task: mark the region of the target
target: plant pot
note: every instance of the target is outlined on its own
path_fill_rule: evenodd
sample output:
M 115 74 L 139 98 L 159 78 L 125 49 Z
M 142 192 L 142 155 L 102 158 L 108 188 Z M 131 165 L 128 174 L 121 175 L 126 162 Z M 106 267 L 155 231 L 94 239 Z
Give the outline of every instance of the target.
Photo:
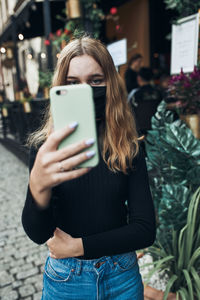
M 22 100 L 23 102 L 24 96 L 24 92 L 23 91 L 19 91 L 19 100 Z
M 15 100 L 19 101 L 18 100 L 20 101 L 21 99 L 23 102 L 24 97 L 24 95 L 23 91 L 16 91 L 15 94 Z
M 163 300 L 164 292 L 156 289 L 147 285 L 145 286 L 144 287 L 144 300 Z M 168 298 L 167 296 L 167 300 L 176 300 L 176 294 L 174 293 L 169 293 Z
M 139 259 L 143 257 L 144 256 L 144 252 L 138 252 L 136 253 L 137 255 L 137 259 Z
M 2 109 L 2 113 L 3 117 L 8 117 L 8 111 L 6 107 L 3 107 Z
M 20 95 L 19 91 L 16 91 L 15 94 L 15 100 L 18 101 L 20 100 Z
M 68 0 L 66 3 L 67 11 L 67 15 L 68 19 L 79 18 L 81 17 L 81 9 L 80 0 Z
M 31 111 L 31 106 L 29 102 L 25 101 L 23 104 L 24 112 L 26 113 L 30 113 Z
M 200 139 L 200 114 L 193 114 L 191 115 L 180 115 L 180 119 L 184 121 L 192 131 L 194 135 L 197 139 Z
M 49 99 L 49 89 L 50 88 L 46 87 L 43 89 L 44 97 L 45 99 Z

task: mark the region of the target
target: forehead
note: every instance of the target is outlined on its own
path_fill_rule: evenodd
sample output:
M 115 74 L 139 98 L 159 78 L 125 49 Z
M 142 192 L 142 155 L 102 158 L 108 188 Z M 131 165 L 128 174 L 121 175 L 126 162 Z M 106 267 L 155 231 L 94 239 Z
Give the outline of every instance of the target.
M 71 59 L 69 66 L 68 74 L 66 75 L 71 76 L 78 77 L 81 75 L 88 76 L 86 75 L 97 74 L 103 74 L 103 71 L 99 64 L 98 64 L 94 58 L 88 55 L 84 54 L 85 55 L 77 56 Z

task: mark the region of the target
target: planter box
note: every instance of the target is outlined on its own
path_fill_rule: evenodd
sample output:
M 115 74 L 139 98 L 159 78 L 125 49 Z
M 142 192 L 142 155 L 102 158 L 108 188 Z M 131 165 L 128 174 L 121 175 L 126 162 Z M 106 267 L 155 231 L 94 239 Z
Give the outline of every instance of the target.
M 148 286 L 144 286 L 144 300 L 163 300 L 164 292 L 151 287 L 147 285 Z M 176 300 L 176 294 L 172 293 L 169 293 L 167 300 Z

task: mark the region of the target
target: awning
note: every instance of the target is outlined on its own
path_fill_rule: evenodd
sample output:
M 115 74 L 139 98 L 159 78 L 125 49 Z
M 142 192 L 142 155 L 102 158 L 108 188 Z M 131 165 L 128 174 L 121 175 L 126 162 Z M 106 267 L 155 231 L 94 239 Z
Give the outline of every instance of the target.
M 19 33 L 23 34 L 24 38 L 28 39 L 40 36 L 44 36 L 44 32 L 43 9 L 43 1 L 38 2 L 34 0 L 18 0 L 18 1 L 14 10 L 15 12 L 13 16 L 8 20 L 8 23 L 5 28 L 0 37 L 0 45 L 7 41 L 12 41 L 12 22 L 16 23 L 15 24 L 16 34 L 18 35 Z M 52 31 L 53 33 L 59 28 L 63 27 L 63 22 L 57 19 L 57 15 L 60 15 L 65 8 L 65 4 L 66 0 L 50 0 L 51 20 Z M 131 0 L 107 0 L 105 1 L 101 0 L 101 6 L 104 12 L 108 13 L 110 8 L 113 6 L 119 6 Z
M 8 24 L 6 26 L 0 37 L 0 45 L 7 41 L 12 41 L 12 24 L 14 21 L 16 28 L 15 26 L 17 36 L 20 32 L 25 37 L 23 38 L 28 39 L 40 36 L 44 36 L 44 32 L 43 9 L 43 2 L 37 2 L 33 0 L 24 0 L 21 4 L 12 17 L 8 20 Z M 57 19 L 57 15 L 60 15 L 63 9 L 65 9 L 65 0 L 56 0 L 54 1 L 50 1 L 51 18 L 52 32 L 54 32 L 58 29 L 63 26 L 63 22 Z

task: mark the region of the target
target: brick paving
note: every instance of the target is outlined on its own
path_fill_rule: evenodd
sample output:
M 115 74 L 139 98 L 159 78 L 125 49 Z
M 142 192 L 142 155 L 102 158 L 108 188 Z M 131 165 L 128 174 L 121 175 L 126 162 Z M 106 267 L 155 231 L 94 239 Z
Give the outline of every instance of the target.
M 28 179 L 28 169 L 20 160 L 0 144 L 0 300 L 15 300 L 19 299 L 34 300 L 41 300 L 42 282 L 42 275 L 45 259 L 47 255 L 47 247 L 44 245 L 39 246 L 31 241 L 26 235 L 21 224 L 21 214 L 24 203 Z

